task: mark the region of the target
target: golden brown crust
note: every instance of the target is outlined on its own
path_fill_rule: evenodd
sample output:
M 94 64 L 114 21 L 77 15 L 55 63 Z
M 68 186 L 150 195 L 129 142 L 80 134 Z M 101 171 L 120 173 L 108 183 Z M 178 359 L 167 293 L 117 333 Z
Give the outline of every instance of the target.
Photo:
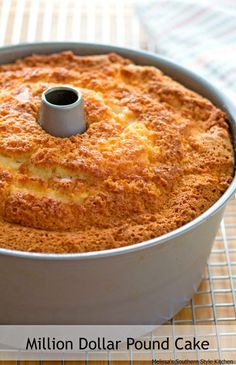
M 225 191 L 232 179 L 234 162 L 232 145 L 225 114 L 207 100 L 170 79 L 154 67 L 137 66 L 115 54 L 82 57 L 76 56 L 70 51 L 51 55 L 35 55 L 8 65 L 0 65 L 0 247 L 27 251 L 63 253 L 102 250 L 133 244 L 158 236 L 183 225 L 198 216 L 212 205 Z M 56 84 L 67 84 L 79 87 L 83 95 L 88 129 L 84 134 L 62 139 L 48 135 L 37 122 L 41 94 L 46 88 Z

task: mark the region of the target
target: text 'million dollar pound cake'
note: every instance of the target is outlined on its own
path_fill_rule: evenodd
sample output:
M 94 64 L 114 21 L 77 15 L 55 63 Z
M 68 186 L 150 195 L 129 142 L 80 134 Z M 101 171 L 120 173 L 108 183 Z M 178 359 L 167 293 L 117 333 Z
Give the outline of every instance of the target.
M 76 56 L 71 51 L 48 55 L 34 55 L 0 68 L 0 247 L 24 251 L 52 253 L 70 253 L 94 251 L 121 247 L 145 241 L 173 230 L 196 218 L 220 198 L 232 180 L 234 167 L 233 148 L 225 113 L 214 106 L 211 102 L 176 82 L 154 67 L 136 65 L 116 54 L 92 56 Z M 41 95 L 47 88 L 61 84 L 70 85 L 79 89 L 83 97 L 87 128 L 84 133 L 65 138 L 55 137 L 44 131 L 38 123 Z

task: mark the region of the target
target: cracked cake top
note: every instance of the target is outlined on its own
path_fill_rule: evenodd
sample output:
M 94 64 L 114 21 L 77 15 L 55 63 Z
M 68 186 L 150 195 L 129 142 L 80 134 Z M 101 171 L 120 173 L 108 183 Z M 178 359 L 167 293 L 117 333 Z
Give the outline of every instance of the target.
M 115 248 L 141 242 L 161 235 L 181 226 L 197 217 L 219 199 L 232 180 L 234 164 L 232 145 L 225 113 L 216 107 L 209 101 L 166 76 L 155 67 L 136 65 L 116 54 L 89 56 L 76 56 L 71 51 L 48 55 L 34 55 L 10 64 L 0 66 L 0 247 L 25 251 L 62 253 L 85 252 Z M 66 138 L 58 138 L 46 133 L 38 123 L 38 114 L 43 90 L 59 84 L 71 85 L 78 88 L 83 96 L 87 127 L 87 132 Z

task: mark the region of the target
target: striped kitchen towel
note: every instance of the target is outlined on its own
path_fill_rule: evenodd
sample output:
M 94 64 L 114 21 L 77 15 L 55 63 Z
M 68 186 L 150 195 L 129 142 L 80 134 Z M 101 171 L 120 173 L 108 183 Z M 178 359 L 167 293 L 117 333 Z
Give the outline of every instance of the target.
M 137 2 L 137 8 L 140 19 L 155 44 L 157 52 L 162 54 L 189 68 L 213 82 L 236 101 L 236 0 L 141 0 Z

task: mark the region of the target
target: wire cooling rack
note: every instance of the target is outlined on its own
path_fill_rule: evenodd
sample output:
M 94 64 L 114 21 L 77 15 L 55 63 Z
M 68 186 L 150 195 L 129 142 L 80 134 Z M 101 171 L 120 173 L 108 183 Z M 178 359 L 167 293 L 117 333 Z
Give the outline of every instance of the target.
M 133 0 L 24 0 L 0 0 L 0 45 L 27 42 L 57 40 L 64 41 L 87 41 L 121 45 L 157 51 L 156 46 L 148 37 L 140 24 L 135 12 Z M 214 327 L 215 349 L 219 360 L 230 359 L 232 354 L 236 354 L 236 332 L 232 332 L 232 325 L 236 325 L 236 201 L 234 197 L 228 205 L 218 233 L 201 283 L 196 294 L 188 305 L 170 321 L 173 329 L 173 337 L 178 330 L 178 326 L 190 324 L 202 328 L 197 325 L 210 325 Z M 234 337 L 233 346 L 228 347 L 227 339 L 229 335 Z M 201 354 L 197 351 L 196 356 L 200 363 Z M 179 359 L 179 354 L 174 355 Z M 88 357 L 84 362 L 88 363 Z M 202 335 L 206 336 L 205 331 Z M 132 364 L 132 355 L 130 360 Z M 108 363 L 112 361 L 108 359 Z

